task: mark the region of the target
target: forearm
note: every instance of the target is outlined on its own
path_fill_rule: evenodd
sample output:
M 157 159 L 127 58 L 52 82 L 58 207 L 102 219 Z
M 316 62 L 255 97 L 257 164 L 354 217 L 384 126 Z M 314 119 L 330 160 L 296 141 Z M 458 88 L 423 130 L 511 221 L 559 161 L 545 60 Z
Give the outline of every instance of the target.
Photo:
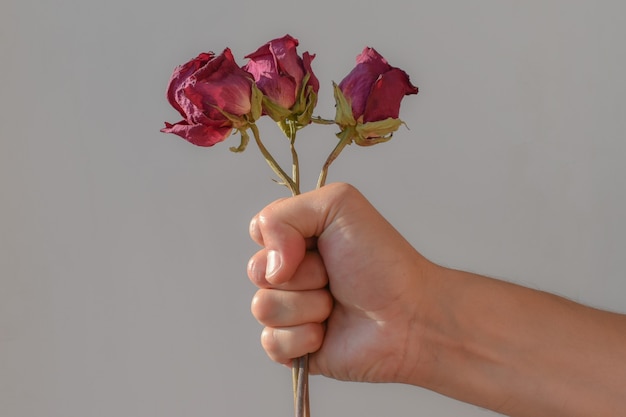
M 421 323 L 415 343 L 419 344 L 419 362 L 408 381 L 452 397 L 513 416 L 626 416 L 626 316 L 593 309 L 550 294 L 464 272 L 436 267 L 434 278 L 429 284 L 430 302 L 422 311 L 423 316 L 416 322 Z

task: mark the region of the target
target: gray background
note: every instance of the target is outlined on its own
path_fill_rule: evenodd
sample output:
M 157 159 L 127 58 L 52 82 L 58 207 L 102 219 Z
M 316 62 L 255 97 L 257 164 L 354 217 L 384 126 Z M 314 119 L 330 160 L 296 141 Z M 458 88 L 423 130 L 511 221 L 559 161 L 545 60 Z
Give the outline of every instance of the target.
M 626 3 L 619 1 L 350 1 L 336 2 L 266 1 L 2 0 L 0 16 L 0 416 L 13 417 L 291 416 L 290 371 L 267 360 L 258 342 L 260 328 L 248 311 L 254 289 L 245 275 L 246 260 L 257 249 L 247 236 L 248 219 L 268 202 L 285 195 L 253 144 L 242 156 L 229 153 L 237 138 L 205 150 L 158 131 L 164 122 L 180 119 L 163 97 L 172 69 L 200 52 L 230 47 L 239 60 L 266 41 L 288 33 L 300 39 L 300 50 L 318 54 L 313 66 L 322 84 L 317 115 L 333 117 L 331 82 L 340 80 L 353 66 L 355 57 L 365 45 L 373 46 L 394 65 L 409 71 L 421 94 L 406 98 L 401 115 L 411 130 L 402 129 L 391 142 L 372 148 L 349 147 L 331 169 L 329 180 L 355 184 L 420 251 L 436 262 L 544 289 L 602 308 L 626 312 L 623 259 L 626 246 L 625 134 L 626 130 Z M 342 383 L 315 376 L 312 381 L 313 416 L 481 416 L 494 414 L 411 386 Z M 335 142 L 333 127 L 312 126 L 298 139 L 307 190 L 313 186 L 320 164 Z M 286 144 L 273 124 L 261 123 L 265 141 L 281 160 L 286 157 Z

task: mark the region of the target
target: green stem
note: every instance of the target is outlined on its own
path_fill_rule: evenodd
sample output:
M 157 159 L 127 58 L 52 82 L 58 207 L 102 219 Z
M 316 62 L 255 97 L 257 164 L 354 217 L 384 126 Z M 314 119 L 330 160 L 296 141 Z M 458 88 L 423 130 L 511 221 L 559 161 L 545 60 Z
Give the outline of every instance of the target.
M 299 162 L 298 155 L 295 148 L 295 143 L 297 131 L 297 128 L 295 120 L 289 119 L 287 123 L 289 127 L 289 134 L 290 148 L 292 156 L 292 179 L 294 183 L 295 187 L 295 191 L 294 195 L 300 194 L 300 175 Z
M 325 125 L 329 125 L 337 123 L 334 120 L 324 119 L 319 116 L 316 116 L 311 118 L 311 122 L 313 123 Z
M 278 164 L 263 144 L 260 139 L 260 134 L 258 128 L 255 123 L 250 124 L 250 128 L 252 131 L 256 142 L 267 163 L 272 169 L 280 178 L 285 186 L 290 189 L 290 190 L 294 196 L 299 192 L 296 185 L 292 179 L 285 172 Z
M 338 156 L 345 147 L 352 142 L 352 138 L 354 133 L 352 128 L 347 128 L 338 134 L 340 141 L 329 155 L 322 168 L 317 184 L 317 188 L 322 188 L 325 184 L 329 167 Z
M 308 354 L 301 357 L 294 359 L 292 365 L 292 372 L 294 399 L 295 417 L 310 417 L 308 386 Z M 289 133 L 288 138 L 290 142 L 290 148 L 292 156 L 292 179 L 294 184 L 293 195 L 300 195 L 300 172 L 298 155 L 295 147 L 295 143 L 297 132 L 297 126 L 296 121 L 292 119 L 287 119 L 286 123 L 289 127 Z

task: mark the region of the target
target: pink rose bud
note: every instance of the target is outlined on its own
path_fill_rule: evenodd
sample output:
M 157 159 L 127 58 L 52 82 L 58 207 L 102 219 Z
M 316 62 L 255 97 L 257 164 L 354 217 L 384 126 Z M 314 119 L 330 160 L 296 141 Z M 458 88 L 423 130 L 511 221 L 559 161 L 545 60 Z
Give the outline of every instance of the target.
M 372 48 L 366 47 L 356 60 L 357 64 L 353 70 L 345 77 L 335 89 L 335 95 L 337 102 L 337 110 L 336 121 L 341 127 L 355 126 L 358 134 L 354 141 L 361 145 L 367 145 L 380 142 L 389 139 L 392 132 L 396 130 L 403 123 L 398 119 L 401 102 L 404 96 L 418 93 L 418 88 L 412 85 L 407 74 L 403 70 L 390 66 L 386 60 L 376 51 Z
M 276 121 L 280 121 L 291 115 L 301 115 L 308 110 L 312 111 L 316 103 L 317 93 L 319 89 L 319 82 L 312 70 L 311 65 L 314 55 L 305 52 L 301 58 L 297 52 L 298 40 L 286 34 L 284 37 L 272 40 L 262 46 L 256 51 L 246 56 L 250 60 L 243 68 L 253 76 L 257 86 L 270 102 L 265 101 L 263 111 Z
M 174 124 L 166 123 L 161 132 L 175 134 L 198 146 L 212 146 L 225 140 L 233 129 L 243 129 L 255 119 L 255 104 L 253 98 L 253 81 L 250 75 L 236 64 L 231 51 L 227 47 L 221 55 L 215 56 L 212 52 L 199 54 L 199 56 L 174 70 L 167 91 L 168 102 L 182 115 L 183 120 Z

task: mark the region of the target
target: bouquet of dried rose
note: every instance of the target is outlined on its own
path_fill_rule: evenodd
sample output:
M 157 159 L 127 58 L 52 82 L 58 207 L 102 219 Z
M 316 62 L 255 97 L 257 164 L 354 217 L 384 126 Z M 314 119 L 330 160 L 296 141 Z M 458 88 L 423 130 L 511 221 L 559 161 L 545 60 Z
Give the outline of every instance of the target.
M 198 146 L 209 147 L 225 140 L 234 132 L 240 133 L 240 146 L 229 148 L 234 152 L 244 152 L 250 139 L 249 130 L 264 158 L 283 184 L 295 195 L 300 194 L 299 160 L 295 145 L 297 132 L 312 123 L 338 125 L 338 143 L 330 153 L 321 170 L 317 186 L 322 187 L 325 183 L 329 167 L 345 147 L 353 142 L 362 147 L 388 141 L 403 122 L 399 118 L 400 103 L 405 95 L 417 94 L 418 88 L 412 85 L 407 74 L 403 70 L 391 66 L 374 48 L 366 47 L 357 58 L 355 67 L 338 85 L 333 83 L 336 113 L 333 121 L 313 116 L 317 101 L 319 82 L 312 69 L 311 64 L 315 56 L 306 52 L 299 56 L 297 52 L 298 40 L 288 35 L 265 43 L 256 51 L 246 56 L 249 61 L 243 66 L 238 66 L 229 47 L 217 56 L 213 52 L 203 53 L 174 70 L 167 89 L 167 100 L 182 116 L 183 120 L 173 124 L 166 122 L 162 132 L 175 134 Z M 289 141 L 292 159 L 291 176 L 282 168 L 263 144 L 256 123 L 264 115 L 275 121 Z M 310 413 L 308 391 L 308 355 L 293 360 L 294 405 L 296 417 L 308 417 Z

